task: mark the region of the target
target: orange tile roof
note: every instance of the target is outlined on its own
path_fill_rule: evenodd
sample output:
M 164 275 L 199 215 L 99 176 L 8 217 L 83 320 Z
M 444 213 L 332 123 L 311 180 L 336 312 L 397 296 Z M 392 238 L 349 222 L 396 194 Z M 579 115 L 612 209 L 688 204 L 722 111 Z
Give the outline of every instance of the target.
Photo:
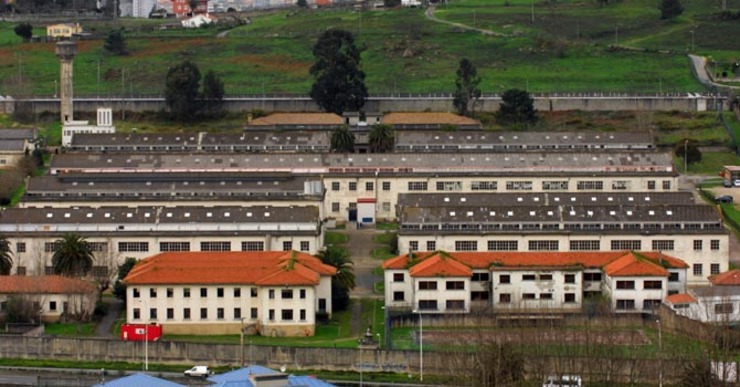
M 90 282 L 82 280 L 55 275 L 41 276 L 14 276 L 0 276 L 0 294 L 22 293 L 25 294 L 85 294 L 97 291 L 97 286 Z
M 716 286 L 735 286 L 740 285 L 740 270 L 731 270 L 726 272 L 714 275 L 709 277 L 709 281 Z
M 678 293 L 680 294 L 675 294 L 668 296 L 665 300 L 670 303 L 676 305 L 674 304 L 696 303 L 697 301 L 694 297 L 688 294 L 684 293 Z
M 398 124 L 402 124 L 411 125 L 415 124 L 424 125 L 432 124 L 451 125 L 481 125 L 480 121 L 467 117 L 447 112 L 396 112 L 392 113 L 389 113 L 382 117 L 382 123 L 391 125 Z
M 267 116 L 257 118 L 248 123 L 248 125 L 253 126 L 292 125 L 341 125 L 345 123 L 342 117 L 333 113 L 275 113 Z
M 674 268 L 688 268 L 689 266 L 687 263 L 680 259 L 670 256 L 666 255 L 661 252 L 651 251 L 653 252 L 640 252 L 639 255 L 655 263 L 665 267 Z
M 412 277 L 472 277 L 472 270 L 473 269 L 454 259 L 445 253 L 438 252 L 410 268 L 409 273 Z
M 668 271 L 664 268 L 651 261 L 647 260 L 632 252 L 628 252 L 628 253 L 604 266 L 603 271 L 608 275 L 612 277 L 652 276 L 668 276 Z
M 612 266 L 611 270 L 614 275 L 669 275 L 663 267 L 678 268 L 684 268 L 688 267 L 684 262 L 676 258 L 656 253 L 642 253 L 638 254 L 626 251 L 613 251 L 609 252 L 458 252 L 448 253 L 449 257 L 473 269 L 512 268 L 556 267 L 561 268 L 574 267 L 606 269 L 607 265 L 620 259 L 624 258 L 621 264 Z M 382 266 L 385 270 L 401 270 L 413 267 L 438 254 L 437 252 L 415 252 L 411 260 L 407 254 L 398 256 L 385 261 Z M 658 259 L 662 260 L 662 266 L 658 263 Z
M 333 275 L 337 273 L 334 267 L 324 264 L 317 258 L 309 254 L 292 251 L 262 251 L 260 252 L 175 252 L 161 253 L 143 260 L 134 267 L 124 281 L 128 284 L 234 284 L 285 285 L 318 285 L 321 275 Z

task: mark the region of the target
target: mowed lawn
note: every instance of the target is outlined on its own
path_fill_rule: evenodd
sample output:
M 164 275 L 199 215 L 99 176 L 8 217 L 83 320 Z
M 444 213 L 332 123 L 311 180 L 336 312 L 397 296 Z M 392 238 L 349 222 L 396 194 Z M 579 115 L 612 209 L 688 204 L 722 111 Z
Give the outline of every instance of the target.
M 120 57 L 104 53 L 102 40 L 80 42 L 75 63 L 75 93 L 80 94 L 162 93 L 167 68 L 186 59 L 196 62 L 203 73 L 212 69 L 224 78 L 228 94 L 261 93 L 306 93 L 312 81 L 308 71 L 313 61 L 312 46 L 320 34 L 328 28 L 337 27 L 352 31 L 363 50 L 363 67 L 370 93 L 401 92 L 451 92 L 454 88 L 455 71 L 461 58 L 468 57 L 476 64 L 483 80 L 481 86 L 484 92 L 499 92 L 514 87 L 536 92 L 678 92 L 702 91 L 702 87 L 692 78 L 685 52 L 693 39 L 695 51 L 722 60 L 735 58 L 737 54 L 734 36 L 740 35 L 740 23 L 715 19 L 716 3 L 708 0 L 685 2 L 685 14 L 673 21 L 661 21 L 653 0 L 638 0 L 617 2 L 601 8 L 596 2 L 532 2 L 521 0 L 500 1 L 460 0 L 435 10 L 439 18 L 501 32 L 507 37 L 490 36 L 427 20 L 422 9 L 403 9 L 360 11 L 351 9 L 289 10 L 256 13 L 250 16 L 251 24 L 232 29 L 225 38 L 217 38 L 218 29 L 187 31 L 158 31 L 155 26 L 162 21 L 124 20 L 122 25 L 82 23 L 87 30 L 103 31 L 123 26 L 131 55 Z M 13 32 L 14 23 L 0 23 L 0 85 L 4 94 L 49 95 L 54 93 L 59 66 L 52 43 L 23 43 Z M 672 54 L 610 50 L 607 46 L 614 43 L 653 50 L 672 50 Z M 740 0 L 728 0 L 729 7 L 740 7 Z M 43 26 L 36 26 L 35 34 L 44 35 Z

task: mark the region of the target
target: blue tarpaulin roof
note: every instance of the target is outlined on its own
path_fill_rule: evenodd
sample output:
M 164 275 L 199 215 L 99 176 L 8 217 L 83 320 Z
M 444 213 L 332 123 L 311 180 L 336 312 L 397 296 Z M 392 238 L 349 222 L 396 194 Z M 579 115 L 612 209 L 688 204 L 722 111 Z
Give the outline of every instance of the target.
M 249 378 L 250 375 L 259 375 L 278 374 L 278 372 L 268 368 L 259 366 L 250 366 L 208 378 L 208 380 L 214 383 L 211 387 L 254 387 Z M 318 379 L 308 376 L 300 376 L 288 375 L 288 387 L 334 387 L 335 386 Z
M 187 387 L 184 385 L 172 382 L 162 379 L 150 376 L 145 374 L 139 373 L 124 377 L 100 384 L 97 384 L 92 387 Z

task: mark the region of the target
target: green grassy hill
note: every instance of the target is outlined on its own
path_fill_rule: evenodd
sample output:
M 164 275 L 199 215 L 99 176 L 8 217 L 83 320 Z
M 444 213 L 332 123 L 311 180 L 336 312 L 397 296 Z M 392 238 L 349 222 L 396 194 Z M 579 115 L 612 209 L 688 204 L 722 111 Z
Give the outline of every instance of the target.
M 436 10 L 436 16 L 441 19 L 502 33 L 505 37 L 487 35 L 428 20 L 421 9 L 405 9 L 358 11 L 349 9 L 291 10 L 251 14 L 252 24 L 232 29 L 225 38 L 217 38 L 218 29 L 160 31 L 155 27 L 164 21 L 124 20 L 118 25 L 94 22 L 82 23 L 87 31 L 102 31 L 123 26 L 131 54 L 122 58 L 104 53 L 102 40 L 79 42 L 79 56 L 75 60 L 75 94 L 142 93 L 161 93 L 168 67 L 187 58 L 196 62 L 203 73 L 213 68 L 225 81 L 227 93 L 307 92 L 311 83 L 308 70 L 313 61 L 311 47 L 320 33 L 330 27 L 344 28 L 353 32 L 364 48 L 363 64 L 370 93 L 399 92 L 448 92 L 454 89 L 454 74 L 461 57 L 469 57 L 478 66 L 483 92 L 496 92 L 515 87 L 535 92 L 677 92 L 702 91 L 702 87 L 692 78 L 685 52 L 689 50 L 723 61 L 739 60 L 736 37 L 740 35 L 740 21 L 717 18 L 719 1 L 710 0 L 683 1 L 685 10 L 677 20 L 663 21 L 657 8 L 658 0 L 620 0 L 601 7 L 597 1 L 457 0 Z M 0 94 L 54 94 L 58 66 L 53 43 L 23 43 L 12 31 L 14 24 L 0 22 Z M 650 50 L 646 52 L 613 50 L 607 46 L 615 44 Z M 727 0 L 733 13 L 740 9 L 740 0 Z M 44 34 L 42 26 L 37 24 L 35 33 Z

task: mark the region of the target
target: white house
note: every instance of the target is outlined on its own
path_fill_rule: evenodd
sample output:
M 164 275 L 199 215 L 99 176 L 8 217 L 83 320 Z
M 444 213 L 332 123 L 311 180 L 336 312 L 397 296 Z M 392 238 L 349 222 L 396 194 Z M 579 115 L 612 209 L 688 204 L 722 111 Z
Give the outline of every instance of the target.
M 99 133 L 108 134 L 115 133 L 115 127 L 112 120 L 112 108 L 99 108 L 97 111 L 97 125 L 90 125 L 88 121 L 71 121 L 63 122 L 62 131 L 62 146 L 67 146 L 71 145 L 73 136 L 77 133 Z
M 706 286 L 690 288 L 688 292 L 671 295 L 665 300 L 665 304 L 675 312 L 680 315 L 706 323 L 719 324 L 730 324 L 740 321 L 740 270 L 733 270 L 709 277 L 710 286 Z
M 385 271 L 385 298 L 387 307 L 431 313 L 466 313 L 474 309 L 490 309 L 498 313 L 572 313 L 581 311 L 584 298 L 597 294 L 610 295 L 613 300 L 610 308 L 619 312 L 651 312 L 670 291 L 685 291 L 687 265 L 679 259 L 658 253 L 650 252 L 641 253 L 625 251 L 609 252 L 436 252 L 406 254 L 387 260 L 382 264 Z
M 336 274 L 336 268 L 323 264 L 317 257 L 294 251 L 267 251 L 263 252 L 181 252 L 161 253 L 139 262 L 123 281 L 127 284 L 127 318 L 129 323 L 145 323 L 156 322 L 162 325 L 165 332 L 171 334 L 228 334 L 239 333 L 241 329 L 248 328 L 263 335 L 278 336 L 309 336 L 315 333 L 316 313 L 332 314 L 331 293 L 331 277 Z
M 54 275 L 42 276 L 23 276 L 13 275 L 0 277 L 0 316 L 4 317 L 8 301 L 13 298 L 19 298 L 31 303 L 44 322 L 57 322 L 65 313 L 78 318 L 85 319 L 91 317 L 97 300 L 97 287 L 91 282 Z

